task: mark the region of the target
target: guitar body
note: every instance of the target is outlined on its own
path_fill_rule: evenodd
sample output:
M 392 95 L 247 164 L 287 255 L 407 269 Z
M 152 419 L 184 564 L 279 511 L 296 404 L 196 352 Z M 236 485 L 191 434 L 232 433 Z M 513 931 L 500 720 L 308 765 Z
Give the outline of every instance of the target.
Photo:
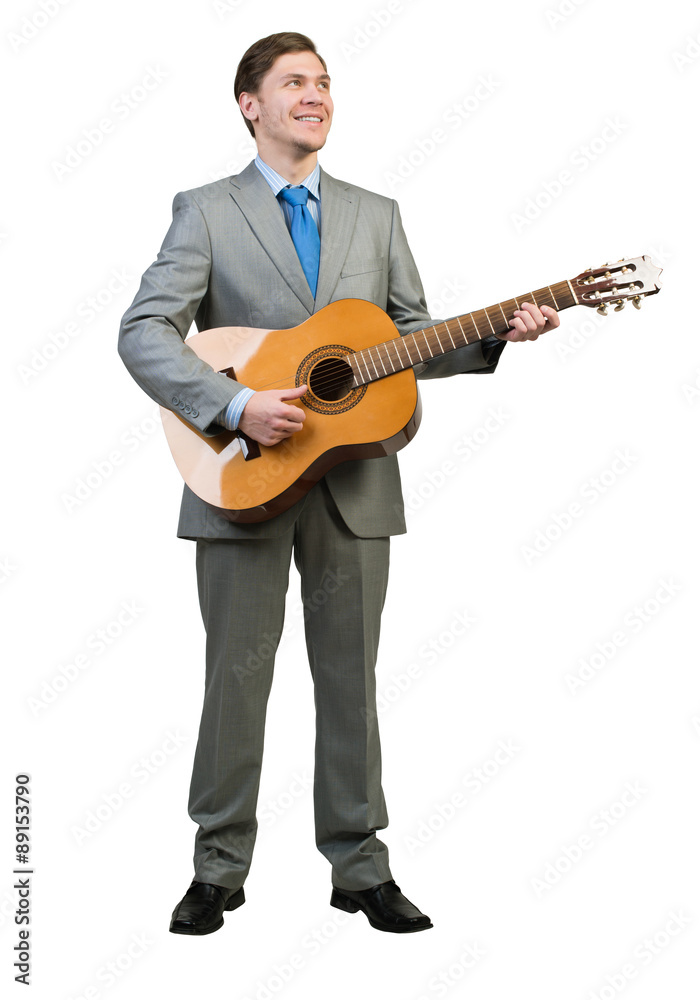
M 251 443 L 247 459 L 245 445 L 236 433 L 226 431 L 208 438 L 172 411 L 161 407 L 162 421 L 171 452 L 182 477 L 195 494 L 224 517 L 240 523 L 257 523 L 282 513 L 300 499 L 335 465 L 346 460 L 387 456 L 396 452 L 411 441 L 420 423 L 420 405 L 414 372 L 411 367 L 364 385 L 351 386 L 352 371 L 342 358 L 397 336 L 396 326 L 380 308 L 364 300 L 346 299 L 328 305 L 296 328 L 270 331 L 231 327 L 204 331 L 186 339 L 193 351 L 216 371 L 232 369 L 235 380 L 255 390 L 309 385 L 309 390 L 300 400 L 289 403 L 304 408 L 306 417 L 302 430 L 271 448 Z
M 346 299 L 330 304 L 296 328 L 271 331 L 229 327 L 200 332 L 187 340 L 187 344 L 218 373 L 222 371 L 254 390 L 310 387 L 301 399 L 289 402 L 306 410 L 303 429 L 270 449 L 229 431 L 207 438 L 171 410 L 161 408 L 164 429 L 179 472 L 195 494 L 229 521 L 257 523 L 282 513 L 305 495 L 329 470 L 342 461 L 386 456 L 398 451 L 412 440 L 420 423 L 420 403 L 413 366 L 510 330 L 509 317 L 526 301 L 560 310 L 581 304 L 605 313 L 610 304 L 619 312 L 629 298 L 638 309 L 644 297 L 658 293 L 660 269 L 646 255 L 588 269 L 581 274 L 401 337 L 387 314 L 374 304 L 359 299 Z

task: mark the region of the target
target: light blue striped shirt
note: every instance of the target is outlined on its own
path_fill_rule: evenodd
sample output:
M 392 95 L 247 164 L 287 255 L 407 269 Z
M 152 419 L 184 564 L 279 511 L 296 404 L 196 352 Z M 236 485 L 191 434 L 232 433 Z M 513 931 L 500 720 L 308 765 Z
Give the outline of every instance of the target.
M 237 393 L 228 405 L 215 419 L 216 423 L 230 430 L 236 430 L 244 408 L 247 403 L 256 391 L 246 388 Z M 317 163 L 313 171 L 297 186 L 305 186 L 309 191 L 308 207 L 311 215 L 320 231 L 320 167 Z M 262 160 L 258 154 L 255 159 L 255 164 L 277 197 L 282 189 L 291 185 L 288 181 Z M 291 232 L 293 206 L 282 199 L 278 199 L 288 228 Z

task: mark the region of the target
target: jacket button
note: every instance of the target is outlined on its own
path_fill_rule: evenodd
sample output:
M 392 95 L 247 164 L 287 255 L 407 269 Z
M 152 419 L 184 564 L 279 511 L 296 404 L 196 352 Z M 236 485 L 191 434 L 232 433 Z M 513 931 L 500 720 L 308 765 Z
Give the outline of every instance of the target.
M 178 405 L 179 403 L 179 399 L 177 396 L 173 396 L 171 401 L 173 405 Z
M 199 412 L 198 410 L 193 408 L 191 412 L 191 415 L 196 418 L 197 417 L 199 416 Z

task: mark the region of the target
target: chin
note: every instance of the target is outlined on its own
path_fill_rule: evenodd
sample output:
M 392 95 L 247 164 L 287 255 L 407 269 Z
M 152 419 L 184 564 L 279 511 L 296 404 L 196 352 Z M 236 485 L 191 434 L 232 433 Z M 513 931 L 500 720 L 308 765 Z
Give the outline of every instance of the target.
M 319 139 L 315 142 L 301 142 L 297 144 L 297 149 L 304 153 L 312 153 L 317 152 L 325 146 L 326 138 L 324 137 Z

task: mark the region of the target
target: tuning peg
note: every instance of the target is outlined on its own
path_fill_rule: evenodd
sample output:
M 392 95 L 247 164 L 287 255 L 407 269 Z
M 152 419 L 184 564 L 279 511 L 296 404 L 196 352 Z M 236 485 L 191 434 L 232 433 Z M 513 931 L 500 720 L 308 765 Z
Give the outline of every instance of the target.
M 624 300 L 620 299 L 615 306 L 615 311 L 620 311 L 624 308 L 625 304 Z
M 611 278 L 612 276 L 611 272 L 609 270 L 605 272 L 604 276 L 607 278 Z
M 640 296 L 636 296 L 632 299 L 634 307 L 640 310 L 641 306 L 641 301 L 642 297 Z
M 597 307 L 597 312 L 602 315 L 607 315 L 608 310 L 607 305 L 606 303 L 602 303 L 601 305 Z

